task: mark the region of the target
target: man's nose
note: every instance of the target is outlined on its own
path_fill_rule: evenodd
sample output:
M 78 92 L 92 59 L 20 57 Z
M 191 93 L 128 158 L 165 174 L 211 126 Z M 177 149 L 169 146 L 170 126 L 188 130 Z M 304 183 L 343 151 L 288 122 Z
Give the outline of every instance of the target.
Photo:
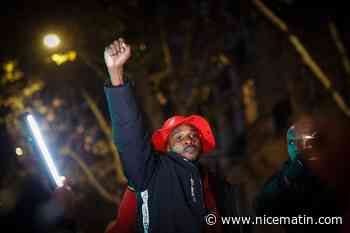
M 190 136 L 186 136 L 184 140 L 184 142 L 186 145 L 190 145 L 193 144 L 193 138 Z

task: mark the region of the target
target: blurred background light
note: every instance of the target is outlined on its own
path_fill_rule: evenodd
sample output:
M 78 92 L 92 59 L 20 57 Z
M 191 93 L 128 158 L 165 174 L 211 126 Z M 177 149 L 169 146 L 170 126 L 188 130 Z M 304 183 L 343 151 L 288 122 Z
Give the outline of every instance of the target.
M 44 36 L 43 41 L 44 45 L 49 48 L 54 48 L 58 46 L 59 45 L 61 41 L 58 35 L 56 34 L 46 34 L 48 35 Z

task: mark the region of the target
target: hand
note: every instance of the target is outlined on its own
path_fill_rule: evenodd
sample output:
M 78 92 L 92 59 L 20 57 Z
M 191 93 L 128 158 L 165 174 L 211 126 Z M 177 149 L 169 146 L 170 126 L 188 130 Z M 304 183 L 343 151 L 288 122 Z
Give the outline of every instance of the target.
M 119 39 L 114 41 L 112 44 L 107 47 L 106 48 L 104 52 L 104 57 L 107 68 L 111 77 L 112 84 L 117 86 L 118 85 L 122 85 L 123 83 L 123 67 L 124 65 L 130 57 L 131 55 L 131 49 L 129 45 L 125 43 L 123 38 L 119 38 Z
M 76 201 L 75 196 L 70 184 L 72 183 L 68 180 L 66 179 L 64 180 L 64 184 L 63 186 L 56 189 L 53 194 L 53 197 L 60 205 L 68 215 L 73 213 L 75 204 Z

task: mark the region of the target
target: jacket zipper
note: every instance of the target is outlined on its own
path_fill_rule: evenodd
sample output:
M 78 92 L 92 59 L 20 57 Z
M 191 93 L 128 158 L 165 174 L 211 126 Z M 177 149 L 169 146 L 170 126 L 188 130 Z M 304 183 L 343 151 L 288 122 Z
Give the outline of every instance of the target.
M 188 162 L 194 169 L 196 174 L 194 175 L 199 181 L 199 197 L 202 203 L 202 207 L 205 208 L 204 199 L 204 194 L 203 187 L 199 170 L 196 166 L 189 161 Z M 191 194 L 194 202 L 196 202 L 196 198 L 192 195 L 194 194 L 195 195 L 194 187 L 195 183 L 193 178 L 193 174 L 192 173 L 190 179 L 193 180 L 193 185 L 191 180 Z M 193 190 L 192 188 L 193 187 Z

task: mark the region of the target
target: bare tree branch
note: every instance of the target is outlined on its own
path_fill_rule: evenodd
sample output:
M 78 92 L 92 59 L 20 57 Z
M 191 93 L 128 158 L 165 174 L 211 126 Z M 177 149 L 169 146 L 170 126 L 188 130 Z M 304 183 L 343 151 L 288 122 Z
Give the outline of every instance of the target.
M 106 200 L 113 203 L 118 204 L 120 200 L 112 195 L 101 185 L 92 172 L 82 159 L 78 156 L 78 154 L 68 148 L 63 148 L 61 152 L 61 153 L 70 157 L 75 161 L 76 161 L 79 166 L 85 174 L 87 177 L 92 186 L 96 189 L 101 196 Z
M 350 61 L 347 55 L 347 52 L 343 42 L 340 37 L 338 30 L 334 22 L 330 21 L 329 24 L 328 24 L 331 35 L 334 42 L 342 59 L 343 65 L 346 73 L 349 78 L 350 78 Z
M 172 73 L 173 69 L 171 52 L 169 46 L 167 42 L 165 33 L 164 28 L 162 28 L 160 34 L 162 45 L 162 49 L 164 57 L 165 65 L 166 66 L 164 70 L 161 71 L 150 75 L 150 79 L 154 81 L 157 87 L 159 85 L 160 81 Z
M 308 51 L 300 41 L 298 37 L 290 33 L 287 26 L 285 22 L 276 15 L 260 0 L 253 0 L 253 2 L 262 13 L 283 32 L 288 33 L 289 40 L 294 47 L 300 55 L 303 61 L 323 85 L 327 91 L 330 91 L 334 100 L 339 108 L 350 118 L 350 109 L 349 107 L 339 93 L 331 87 L 331 82 L 329 78 L 323 71 L 319 65 L 313 59 Z
M 97 75 L 100 78 L 104 80 L 105 80 L 106 75 L 105 74 L 105 73 L 98 65 L 91 61 L 85 53 L 81 51 L 79 51 L 80 57 L 82 62 L 92 69 Z
M 289 30 L 287 24 L 277 16 L 276 16 L 274 12 L 267 7 L 262 1 L 258 0 L 253 0 L 253 2 L 264 15 L 269 18 L 271 22 L 277 26 L 281 31 L 288 32 Z

